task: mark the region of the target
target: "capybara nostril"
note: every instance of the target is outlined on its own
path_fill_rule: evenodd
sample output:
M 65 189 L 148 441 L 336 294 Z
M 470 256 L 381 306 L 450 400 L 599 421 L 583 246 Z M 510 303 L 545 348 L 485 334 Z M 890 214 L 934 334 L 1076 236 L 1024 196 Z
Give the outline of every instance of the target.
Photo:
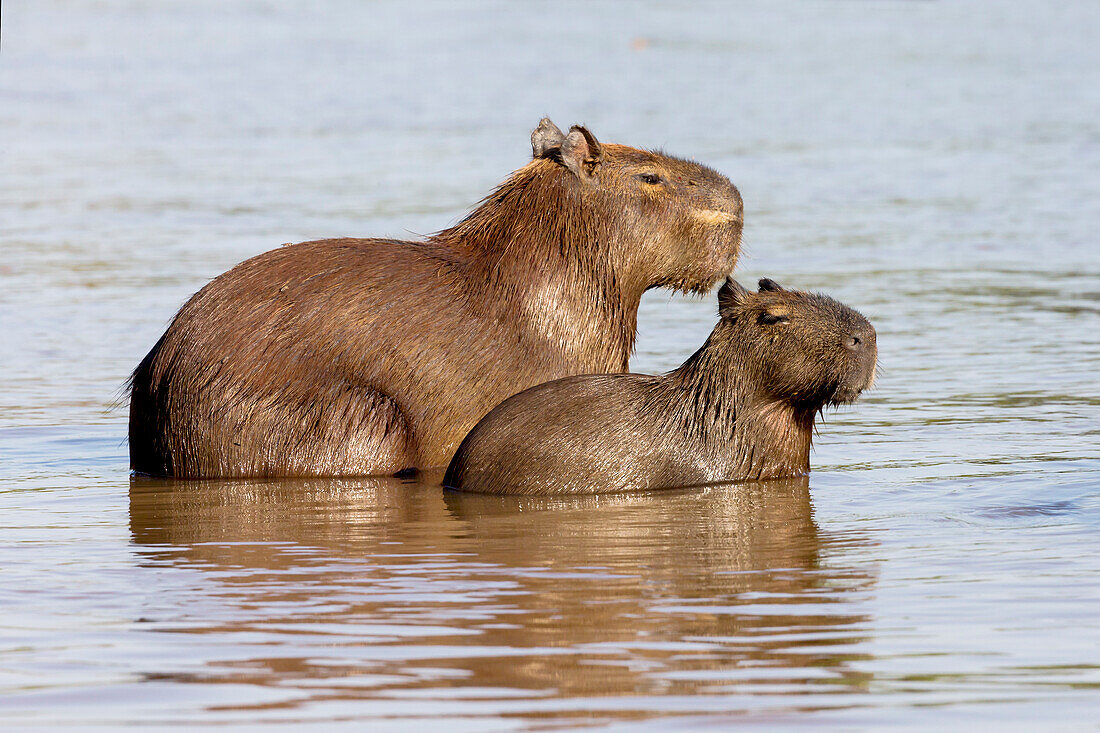
M 852 326 L 845 344 L 848 349 L 860 351 L 867 351 L 874 352 L 877 350 L 876 337 L 876 333 L 873 327 L 868 324 L 860 324 Z

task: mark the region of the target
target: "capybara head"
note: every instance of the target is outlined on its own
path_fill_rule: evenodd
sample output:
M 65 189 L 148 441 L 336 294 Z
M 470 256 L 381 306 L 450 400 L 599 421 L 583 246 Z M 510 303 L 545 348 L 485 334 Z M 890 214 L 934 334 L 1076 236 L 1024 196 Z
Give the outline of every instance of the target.
M 760 398 L 788 403 L 804 409 L 816 410 L 825 406 L 852 402 L 873 383 L 877 357 L 876 332 L 867 319 L 854 310 L 824 295 L 786 290 L 770 279 L 760 279 L 758 293 L 750 292 L 728 277 L 718 295 L 721 320 L 714 333 L 724 347 L 737 351 L 736 358 L 747 377 L 747 387 L 752 387 Z
M 703 293 L 734 268 L 739 251 L 743 221 L 743 204 L 739 191 L 725 176 L 706 166 L 658 153 L 615 144 L 601 144 L 587 128 L 574 125 L 566 135 L 545 117 L 531 135 L 535 170 L 551 175 L 561 189 L 579 203 L 581 212 L 602 229 L 600 240 L 623 245 L 603 254 L 617 259 L 617 270 L 624 275 L 640 273 L 644 288 L 663 287 Z

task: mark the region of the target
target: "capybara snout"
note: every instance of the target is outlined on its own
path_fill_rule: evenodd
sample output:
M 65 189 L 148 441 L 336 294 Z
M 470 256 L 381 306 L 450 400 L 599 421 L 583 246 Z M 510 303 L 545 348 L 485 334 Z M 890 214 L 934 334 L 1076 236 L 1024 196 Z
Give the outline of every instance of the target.
M 775 281 L 765 278 L 760 281 L 758 293 L 749 292 L 730 278 L 719 292 L 720 313 L 730 333 L 729 347 L 742 350 L 749 356 L 745 361 L 760 389 L 776 398 L 806 405 L 849 403 L 873 384 L 877 357 L 877 339 L 875 329 L 863 315 L 826 295 L 786 290 Z

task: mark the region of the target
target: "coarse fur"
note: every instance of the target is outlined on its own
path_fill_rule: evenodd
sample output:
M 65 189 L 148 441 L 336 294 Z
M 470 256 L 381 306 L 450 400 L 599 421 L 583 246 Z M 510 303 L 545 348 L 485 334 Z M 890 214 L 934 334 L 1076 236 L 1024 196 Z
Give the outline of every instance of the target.
M 462 437 L 493 405 L 530 386 L 576 373 L 625 371 L 635 341 L 637 308 L 644 291 L 655 286 L 704 293 L 735 267 L 744 213 L 739 192 L 725 177 L 702 165 L 620 145 L 600 144 L 588 130 L 576 126 L 566 135 L 545 118 L 532 135 L 533 160 L 513 174 L 460 223 L 422 241 L 327 239 L 281 247 L 245 261 L 208 283 L 182 307 L 164 334 L 131 377 L 129 439 L 132 468 L 138 473 L 192 478 L 227 477 L 372 475 L 446 465 Z
M 826 405 L 852 402 L 873 383 L 877 356 L 876 331 L 862 315 L 824 295 L 785 290 L 769 279 L 760 280 L 760 292 L 751 293 L 729 278 L 719 293 L 720 320 L 703 346 L 679 368 L 665 375 L 615 374 L 573 376 L 533 387 L 505 401 L 482 419 L 462 442 L 443 479 L 446 487 L 467 491 L 502 494 L 580 494 L 660 489 L 730 481 L 755 480 L 796 476 L 809 472 L 809 455 L 815 418 Z

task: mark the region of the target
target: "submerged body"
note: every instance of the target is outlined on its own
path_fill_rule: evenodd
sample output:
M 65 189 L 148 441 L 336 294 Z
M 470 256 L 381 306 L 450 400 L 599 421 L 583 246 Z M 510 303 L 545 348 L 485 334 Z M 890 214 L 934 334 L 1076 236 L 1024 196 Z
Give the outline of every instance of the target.
M 575 128 L 566 136 L 545 119 L 532 135 L 533 162 L 516 172 L 461 223 L 421 242 L 374 239 L 333 239 L 291 245 L 256 256 L 214 279 L 187 302 L 132 376 L 129 435 L 132 468 L 139 473 L 185 477 L 317 476 L 388 474 L 410 469 L 445 466 L 465 433 L 494 405 L 531 385 L 577 373 L 625 371 L 635 338 L 637 309 L 642 293 L 653 286 L 703 292 L 733 269 L 738 255 L 742 218 L 741 196 L 726 178 L 705 166 L 619 145 L 601 145 L 585 128 Z
M 663 376 L 620 374 L 574 376 L 534 387 L 505 401 L 480 421 L 461 444 L 445 475 L 444 486 L 460 490 L 504 494 L 581 494 L 668 488 L 727 481 L 756 480 L 806 474 L 815 417 L 825 405 L 851 402 L 873 382 L 877 352 L 875 330 L 861 315 L 825 296 L 784 290 L 770 280 L 762 280 L 760 293 L 750 293 L 729 279 L 719 294 L 721 320 L 703 347 L 678 369 Z

